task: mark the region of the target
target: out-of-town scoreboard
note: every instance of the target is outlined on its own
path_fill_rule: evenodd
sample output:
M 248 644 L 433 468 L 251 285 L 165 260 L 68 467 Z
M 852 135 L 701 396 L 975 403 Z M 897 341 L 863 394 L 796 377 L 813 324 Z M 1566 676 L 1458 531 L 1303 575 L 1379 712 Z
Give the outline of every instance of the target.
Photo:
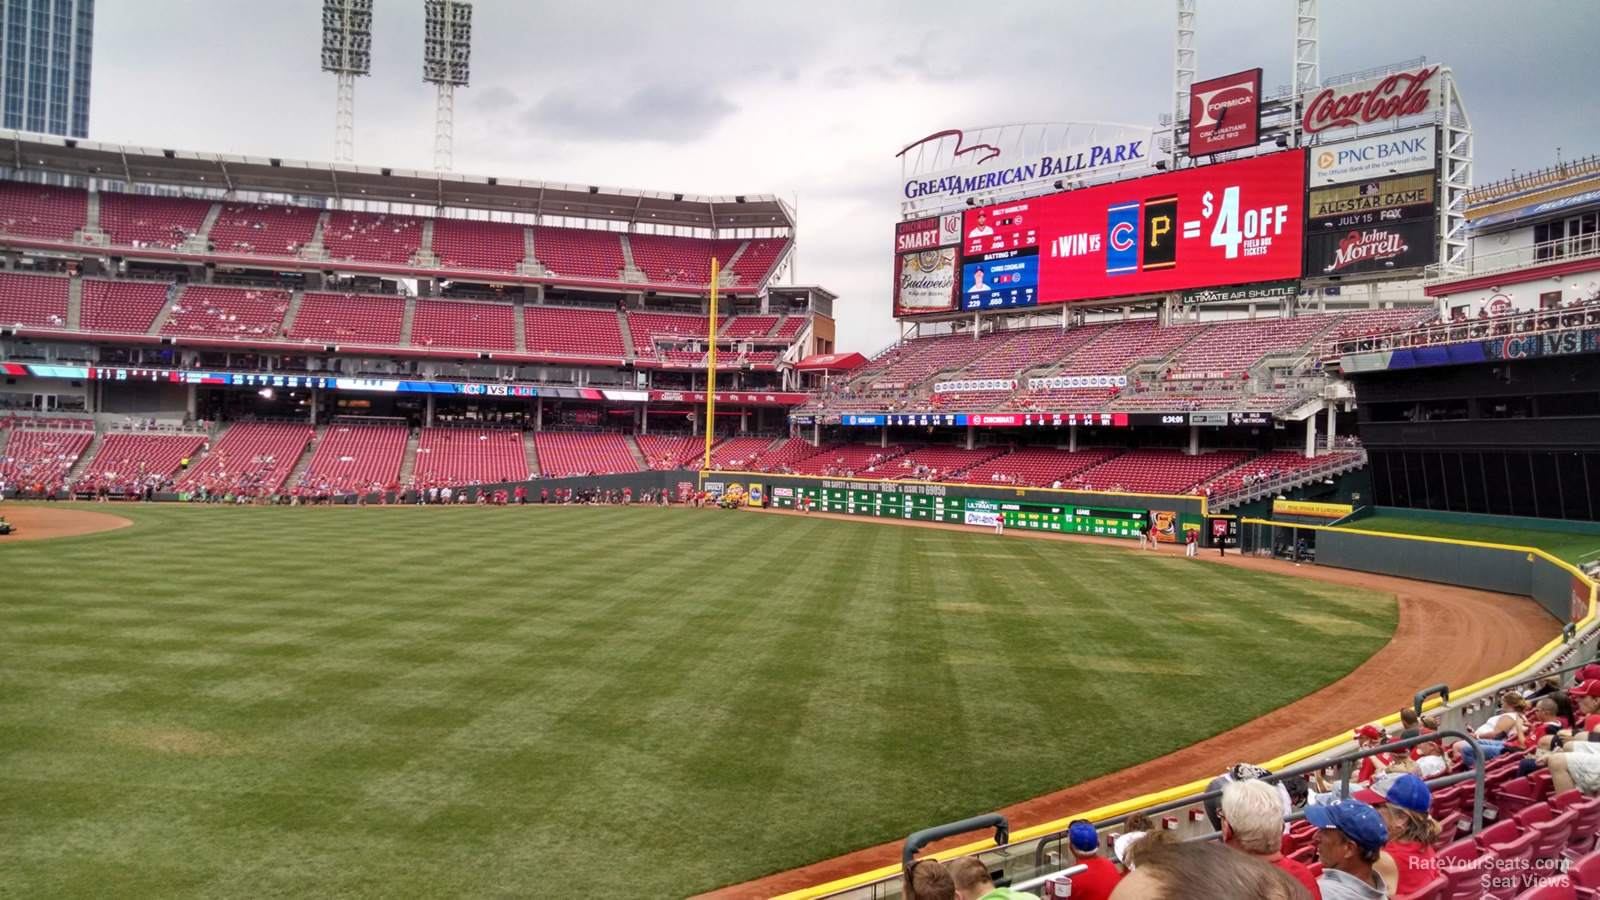
M 928 493 L 866 488 L 852 483 L 844 487 L 776 486 L 771 489 L 771 502 L 780 508 L 797 509 L 801 496 L 808 498 L 814 511 L 994 527 L 997 519 L 1003 519 L 1007 528 L 1114 537 L 1136 538 L 1149 512 L 1140 510 L 1055 505 L 945 496 L 936 492 L 943 489 L 939 486 L 907 485 L 908 490 L 925 489 Z

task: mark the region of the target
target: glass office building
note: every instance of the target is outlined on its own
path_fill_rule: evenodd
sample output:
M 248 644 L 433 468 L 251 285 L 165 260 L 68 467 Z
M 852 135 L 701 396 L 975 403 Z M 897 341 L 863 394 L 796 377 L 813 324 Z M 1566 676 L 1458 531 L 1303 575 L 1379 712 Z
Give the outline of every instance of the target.
M 83 138 L 87 138 L 94 0 L 2 0 L 4 37 L 0 44 L 0 91 L 3 95 L 0 123 L 5 128 Z

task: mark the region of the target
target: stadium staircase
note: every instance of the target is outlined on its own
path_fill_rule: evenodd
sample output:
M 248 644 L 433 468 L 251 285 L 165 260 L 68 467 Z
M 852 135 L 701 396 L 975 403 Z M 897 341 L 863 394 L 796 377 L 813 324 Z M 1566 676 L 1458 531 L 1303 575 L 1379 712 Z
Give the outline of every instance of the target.
M 146 333 L 149 336 L 158 336 L 172 315 L 174 307 L 181 305 L 187 285 L 183 283 L 177 283 L 173 289 L 170 301 L 163 305 L 155 317 Z
M 645 455 L 641 450 L 634 435 L 624 435 L 624 441 L 638 468 L 638 471 L 649 471 L 650 467 L 647 463 Z
M 416 308 L 416 297 L 408 295 L 405 299 L 399 342 L 400 346 L 410 346 L 411 344 Z
M 313 437 L 306 445 L 302 453 L 290 471 L 288 477 L 283 481 L 284 488 L 291 488 L 298 484 L 299 480 L 308 468 L 317 447 L 326 435 L 327 426 L 320 425 L 315 428 Z
M 530 437 L 525 437 L 523 441 L 525 452 L 525 457 L 528 473 L 541 473 L 536 446 L 536 441 Z
M 637 283 L 643 283 L 648 281 L 648 277 L 645 272 L 636 265 L 633 256 L 631 243 L 627 233 L 620 233 L 620 240 L 624 264 L 621 278 L 624 282 Z
M 719 266 L 722 276 L 719 280 L 719 286 L 733 286 L 734 282 L 728 280 L 728 276 L 733 275 L 734 265 L 744 253 L 749 246 L 749 241 L 743 241 L 728 259 L 719 261 Z
M 86 470 L 98 454 L 106 436 L 103 431 L 96 429 L 87 448 L 77 459 L 66 473 L 64 480 L 69 485 L 76 481 Z
M 303 288 L 296 288 L 291 293 L 290 301 L 282 322 L 281 332 L 285 334 L 290 333 L 299 312 L 305 293 Z
M 524 300 L 519 297 L 512 302 L 513 315 L 514 348 L 518 353 L 527 353 L 526 330 L 526 322 L 524 312 Z
M 619 310 L 617 314 L 619 321 L 619 326 L 625 353 L 625 359 L 630 362 L 636 359 L 635 348 L 632 338 L 630 325 L 628 318 L 623 311 Z
M 326 260 L 328 256 L 323 240 L 325 229 L 330 220 L 331 211 L 323 209 L 318 216 L 311 237 L 299 252 L 302 258 L 313 260 Z
M 82 239 L 87 243 L 107 243 L 107 238 L 100 229 L 100 194 L 98 190 L 87 192 L 85 224 L 81 232 Z
M 420 439 L 420 431 L 408 434 L 406 448 L 402 460 L 401 468 L 397 478 L 398 483 L 402 485 L 408 484 L 412 476 L 416 464 Z
M 536 256 L 533 228 L 524 226 L 523 230 L 525 246 L 524 255 L 524 260 L 518 264 L 517 272 L 522 275 L 529 276 L 541 276 L 546 273 Z
M 1364 467 L 1370 461 L 1364 447 L 1353 450 L 1331 452 L 1302 468 L 1293 470 L 1248 486 L 1241 486 L 1224 493 L 1213 493 L 1208 499 L 1208 510 L 1221 511 L 1257 500 L 1278 495 L 1321 480 L 1332 478 Z M 1222 481 L 1238 481 L 1232 476 L 1260 465 L 1261 456 L 1232 468 L 1206 484 L 1215 484 Z
M 418 248 L 413 255 L 412 261 L 415 265 L 432 268 L 438 265 L 438 257 L 433 251 L 433 240 L 435 221 L 432 217 L 423 219 L 421 240 Z
M 212 203 L 200 226 L 191 240 L 198 250 L 202 251 L 208 246 L 210 233 L 214 225 L 220 216 L 222 208 L 222 203 Z
M 0 427 L 0 459 L 4 459 L 6 446 L 12 433 L 12 429 Z
M 82 297 L 82 277 L 78 274 L 73 274 L 69 277 L 66 322 L 66 328 L 75 331 L 81 329 Z M 93 192 L 90 197 L 98 197 L 98 192 Z

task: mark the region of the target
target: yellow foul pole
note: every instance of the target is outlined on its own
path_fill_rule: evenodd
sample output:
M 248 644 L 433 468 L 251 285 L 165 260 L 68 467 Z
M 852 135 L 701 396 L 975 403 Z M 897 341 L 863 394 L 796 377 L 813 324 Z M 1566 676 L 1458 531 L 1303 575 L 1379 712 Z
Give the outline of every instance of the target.
M 716 343 L 718 300 L 719 261 L 714 257 L 711 261 L 710 280 L 710 302 L 708 336 L 709 350 L 707 357 L 707 376 L 704 455 L 702 471 L 710 471 L 715 417 L 715 399 L 717 347 Z

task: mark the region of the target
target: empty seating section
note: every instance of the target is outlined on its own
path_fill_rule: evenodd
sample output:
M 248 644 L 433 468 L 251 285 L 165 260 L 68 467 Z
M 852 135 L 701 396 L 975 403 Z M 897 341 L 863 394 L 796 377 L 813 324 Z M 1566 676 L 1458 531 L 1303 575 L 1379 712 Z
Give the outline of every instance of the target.
M 732 265 L 732 269 L 738 277 L 738 285 L 746 287 L 758 284 L 764 279 L 781 257 L 788 243 L 787 238 L 766 238 L 747 240 L 744 251 Z M 726 260 L 731 258 L 733 250 L 718 258 L 724 260 L 723 267 L 728 268 Z M 719 253 L 722 252 L 720 245 L 731 244 L 738 245 L 739 241 L 719 241 Z
M 1305 344 L 1312 336 L 1333 322 L 1332 316 L 1311 315 L 1287 319 L 1264 319 L 1229 321 L 1216 324 L 1207 329 L 1176 356 L 1170 367 L 1179 372 L 1212 373 L 1225 377 L 1242 372 L 1273 350 L 1287 351 Z
M 1064 332 L 1057 328 L 1030 329 L 1016 333 L 999 348 L 952 377 L 959 380 L 976 379 L 1011 378 L 1023 369 L 1054 364 L 1104 331 L 1105 326 L 1090 326 L 1068 330 Z
M 779 355 L 779 351 L 766 350 L 764 351 L 751 351 L 746 354 L 744 358 L 753 365 L 760 366 L 770 366 L 775 364 Z
M 304 341 L 322 341 L 339 344 L 359 344 L 394 346 L 400 343 L 405 303 L 403 298 L 351 294 L 305 293 L 287 337 Z
M 788 438 L 777 448 L 761 451 L 751 461 L 746 468 L 773 470 L 792 469 L 803 460 L 840 448 L 842 444 L 825 442 L 815 446 L 800 438 Z
M 231 426 L 206 456 L 176 483 L 179 492 L 197 492 L 203 488 L 211 494 L 243 493 L 248 496 L 268 496 L 277 492 L 291 472 L 314 434 L 314 428 L 305 424 L 261 423 L 242 423 Z
M 87 193 L 83 190 L 11 181 L 0 182 L 0 234 L 55 240 L 72 240 L 77 232 L 85 227 L 87 215 Z
M 639 467 L 622 435 L 557 432 L 539 432 L 534 435 L 541 474 L 547 477 L 561 477 L 577 475 L 619 473 L 639 471 Z
M 617 312 L 608 310 L 576 309 L 529 305 L 524 307 L 525 335 L 526 348 L 529 353 L 555 353 L 623 360 L 626 354 Z
M 162 329 L 162 334 L 174 336 L 205 335 L 245 339 L 254 338 L 269 339 L 277 337 L 290 301 L 290 293 L 283 291 L 191 285 L 176 300 L 171 314 Z
M 712 242 L 688 237 L 642 234 L 631 234 L 628 238 L 635 266 L 642 270 L 651 283 L 687 284 L 701 286 L 709 284 Z M 721 256 L 721 262 L 725 267 L 728 256 Z
M 1155 319 L 1142 319 L 1116 324 L 1083 346 L 1067 358 L 1065 367 L 1060 370 L 1063 374 L 1082 375 L 1112 375 L 1124 372 L 1135 360 L 1161 358 L 1208 325 L 1188 325 L 1159 328 Z
M 1148 449 L 1131 451 L 1076 475 L 1070 486 L 1096 490 L 1112 490 L 1135 493 L 1179 494 L 1189 492 L 1198 485 L 1235 466 L 1252 455 L 1249 451 L 1237 450 L 1214 451 L 1191 456 L 1173 449 Z
M 81 330 L 89 332 L 107 332 L 127 334 L 146 334 L 167 301 L 173 286 L 164 282 L 107 281 L 95 279 L 83 279 L 82 286 Z
M 988 335 L 975 340 L 971 334 L 957 334 L 915 339 L 902 344 L 893 361 L 877 375 L 862 378 L 867 385 L 880 384 L 890 388 L 912 385 L 939 371 L 962 368 L 982 355 L 999 346 L 1011 336 L 1006 333 Z
M 398 479 L 410 431 L 402 426 L 352 425 L 336 424 L 328 427 L 320 439 L 306 468 L 295 487 L 312 490 L 333 489 L 376 490 Z
M 745 339 L 766 337 L 777 323 L 779 316 L 740 315 L 727 319 L 719 333 L 722 338 L 735 339 Z
M 66 326 L 69 280 L 65 277 L 34 275 L 4 272 L 0 276 L 0 325 L 18 325 L 49 328 L 61 328 Z
M 94 433 L 89 430 L 50 430 L 18 429 L 12 431 L 0 459 L 0 478 L 10 486 L 21 488 L 41 484 L 47 489 L 59 487 L 64 477 L 91 443 Z
M 821 475 L 832 475 L 849 473 L 864 474 L 870 469 L 876 474 L 887 475 L 895 470 L 893 460 L 912 448 L 905 445 L 892 445 L 886 448 L 867 444 L 847 444 L 812 456 L 792 464 L 792 468 L 800 474 Z
M 707 354 L 702 351 L 691 351 L 670 349 L 665 352 L 664 363 L 672 367 L 704 367 Z
M 317 209 L 268 204 L 231 203 L 224 205 L 207 235 L 207 243 L 216 253 L 274 256 L 295 256 L 312 238 L 320 213 Z
M 442 347 L 509 352 L 515 350 L 514 308 L 509 304 L 434 300 L 417 300 L 411 339 L 413 347 Z
M 159 482 L 179 472 L 182 460 L 197 457 L 206 438 L 201 434 L 181 434 L 122 433 L 109 433 L 74 485 L 77 490 L 91 490 L 101 486 L 110 488 L 137 483 L 153 478 Z
M 169 197 L 100 191 L 99 196 L 99 227 L 113 246 L 152 247 L 177 250 L 199 231 L 212 205 L 212 201 L 180 197 Z
M 1010 390 L 997 390 L 993 391 L 965 391 L 953 393 L 933 394 L 924 402 L 916 404 L 916 408 L 937 412 L 981 412 L 990 410 L 1010 396 Z
M 806 316 L 791 316 L 784 319 L 772 337 L 780 339 L 794 339 L 804 327 L 806 320 Z
M 1064 480 L 1116 456 L 1122 450 L 1115 448 L 1089 448 L 1072 452 L 1054 448 L 1031 447 L 1019 449 L 970 468 L 952 480 L 974 484 L 999 482 L 1048 487 L 1058 480 Z
M 655 356 L 655 339 L 672 341 L 702 339 L 707 335 L 708 321 L 706 317 L 679 314 L 628 312 L 627 318 L 636 354 L 643 356 Z
M 433 486 L 450 486 L 523 480 L 531 476 L 528 466 L 523 435 L 519 431 L 461 428 L 445 428 L 429 427 L 422 430 L 410 481 L 412 485 Z
M 560 276 L 593 278 L 615 281 L 620 279 L 624 263 L 620 234 L 606 231 L 540 226 L 534 228 L 535 253 L 538 260 L 549 271 Z
M 336 211 L 330 213 L 322 235 L 322 243 L 330 259 L 396 264 L 408 264 L 421 245 L 424 220 L 411 216 L 343 211 Z
M 712 454 L 712 466 L 716 468 L 739 469 L 749 469 L 758 456 L 768 449 L 772 441 L 767 438 L 742 437 L 727 440 L 714 446 Z
M 703 459 L 704 447 L 704 437 L 684 436 L 670 436 L 639 434 L 635 439 L 649 469 L 673 469 L 685 467 L 684 463 L 692 463 L 696 469 Z
M 441 267 L 503 272 L 513 272 L 526 256 L 525 226 L 508 223 L 448 218 L 435 218 L 433 227 L 431 248 Z
M 1117 397 L 1111 405 L 1112 410 L 1143 409 L 1173 409 L 1218 410 L 1227 409 L 1238 404 L 1241 398 L 1239 394 L 1216 393 L 1172 392 L 1156 392 L 1132 394 L 1124 393 Z
M 887 468 L 890 477 L 900 479 L 952 480 L 961 472 L 988 461 L 1006 452 L 1005 447 L 981 447 L 970 450 L 952 446 L 931 446 L 916 449 L 893 461 Z

